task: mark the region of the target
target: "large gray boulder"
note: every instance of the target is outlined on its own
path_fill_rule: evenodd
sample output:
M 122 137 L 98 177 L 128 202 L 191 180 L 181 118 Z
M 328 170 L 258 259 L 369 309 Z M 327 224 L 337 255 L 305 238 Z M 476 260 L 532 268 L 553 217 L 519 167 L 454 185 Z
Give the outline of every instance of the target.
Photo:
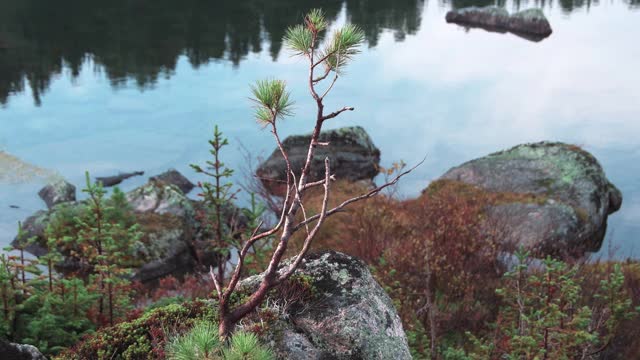
M 76 200 L 76 187 L 63 179 L 59 178 L 51 182 L 41 189 L 38 193 L 39 197 L 44 201 L 49 209 L 58 204 L 66 202 L 72 202 Z
M 327 251 L 308 255 L 302 263 L 294 276 L 306 279 L 314 292 L 314 299 L 286 310 L 275 300 L 266 302 L 268 309 L 270 305 L 279 317 L 270 327 L 267 341 L 273 344 L 278 357 L 282 359 L 392 359 L 396 360 L 411 359 L 406 337 L 399 317 L 390 298 L 375 280 L 364 262 L 344 254 L 332 251 Z M 240 289 L 249 290 L 256 288 L 263 276 L 256 275 L 241 282 Z
M 521 245 L 540 253 L 581 256 L 585 251 L 596 251 L 600 248 L 605 234 L 608 216 L 621 208 L 622 194 L 607 178 L 601 166 L 594 156 L 576 146 L 557 142 L 541 142 L 521 145 L 471 161 L 451 169 L 442 176 L 441 180 L 457 181 L 476 186 L 489 192 L 528 195 L 534 196 L 511 196 L 512 199 L 489 205 L 487 209 L 488 218 L 492 226 L 500 226 L 502 242 L 517 246 Z
M 447 22 L 470 26 L 481 27 L 488 30 L 509 31 L 518 34 L 522 34 L 540 38 L 548 37 L 552 32 L 551 27 L 542 10 L 536 8 L 524 10 L 510 15 L 504 8 L 493 6 L 485 7 L 470 7 L 452 10 L 447 13 L 445 18 Z
M 310 181 L 322 179 L 325 173 L 324 164 L 325 157 L 329 157 L 331 164 L 331 171 L 338 180 L 358 181 L 365 180 L 371 181 L 378 173 L 378 167 L 380 160 L 380 151 L 373 143 L 370 137 L 362 127 L 346 127 L 322 132 L 319 139 L 320 142 L 329 142 L 329 146 L 318 146 L 312 161 L 310 176 Z M 283 195 L 287 187 L 282 183 L 286 180 L 286 164 L 280 151 L 277 148 L 267 160 L 260 164 L 256 172 L 267 190 L 276 195 Z M 293 171 L 298 175 L 305 162 L 311 134 L 305 135 L 288 136 L 283 142 L 283 147 L 287 151 Z

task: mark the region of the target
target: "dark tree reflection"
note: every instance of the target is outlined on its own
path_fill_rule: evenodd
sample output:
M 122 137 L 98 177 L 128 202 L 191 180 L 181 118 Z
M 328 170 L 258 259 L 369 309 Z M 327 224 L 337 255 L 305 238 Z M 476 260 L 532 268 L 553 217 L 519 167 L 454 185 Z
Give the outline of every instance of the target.
M 342 9 L 346 9 L 347 19 L 365 29 L 368 46 L 376 46 L 383 30 L 391 30 L 397 42 L 402 41 L 407 35 L 416 33 L 420 26 L 424 0 L 220 0 L 82 0 L 44 1 L 40 0 L 0 0 L 0 104 L 6 104 L 10 94 L 31 90 L 35 104 L 39 105 L 53 78 L 65 71 L 73 77 L 78 76 L 83 66 L 89 63 L 98 71 L 104 72 L 115 88 L 133 81 L 141 89 L 152 87 L 160 77 L 170 77 L 175 70 L 178 59 L 184 55 L 195 69 L 212 61 L 228 61 L 237 67 L 248 54 L 262 51 L 265 46 L 275 61 L 281 50 L 281 40 L 287 27 L 298 22 L 309 9 L 316 7 L 322 8 L 330 21 L 334 21 Z M 455 8 L 470 6 L 505 5 L 505 0 L 441 0 L 445 6 Z M 558 0 L 561 7 L 566 11 L 590 5 L 592 0 Z M 533 0 L 530 4 L 517 0 L 519 4 L 544 7 L 548 0 Z M 637 6 L 640 0 L 628 0 L 632 6 Z

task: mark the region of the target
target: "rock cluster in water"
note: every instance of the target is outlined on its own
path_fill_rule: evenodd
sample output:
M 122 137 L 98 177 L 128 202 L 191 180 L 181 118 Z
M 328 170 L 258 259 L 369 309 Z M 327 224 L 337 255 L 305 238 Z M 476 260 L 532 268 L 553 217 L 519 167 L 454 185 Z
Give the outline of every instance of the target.
M 206 251 L 201 251 L 200 247 L 205 246 L 206 242 L 201 239 L 207 235 L 203 225 L 196 215 L 199 211 L 203 211 L 201 202 L 189 199 L 183 190 L 192 190 L 193 184 L 176 170 L 171 170 L 153 177 L 145 184 L 127 193 L 126 198 L 136 216 L 136 221 L 140 224 L 143 237 L 140 243 L 136 244 L 136 256 L 143 263 L 134 272 L 134 279 L 147 282 L 169 275 L 179 275 L 193 270 L 198 262 L 207 265 L 215 261 L 215 256 Z M 27 251 L 37 256 L 41 256 L 47 253 L 45 231 L 52 217 L 64 209 L 73 213 L 80 209 L 85 203 L 75 201 L 75 187 L 65 182 L 58 182 L 48 185 L 40 191 L 50 209 L 37 211 L 23 222 L 24 237 L 13 241 L 14 246 L 34 236 L 37 240 L 26 247 Z M 242 219 L 237 208 L 229 206 L 224 209 L 226 222 L 233 221 L 236 226 L 241 225 Z M 73 262 L 66 261 L 60 264 L 61 269 L 71 269 L 75 266 Z
M 531 40 L 539 40 L 549 36 L 552 32 L 551 27 L 542 10 L 536 8 L 524 10 L 510 15 L 504 8 L 493 6 L 485 7 L 470 7 L 452 10 L 447 13 L 445 18 L 447 22 L 470 26 L 481 27 L 491 31 L 508 31 L 517 34 L 532 36 Z

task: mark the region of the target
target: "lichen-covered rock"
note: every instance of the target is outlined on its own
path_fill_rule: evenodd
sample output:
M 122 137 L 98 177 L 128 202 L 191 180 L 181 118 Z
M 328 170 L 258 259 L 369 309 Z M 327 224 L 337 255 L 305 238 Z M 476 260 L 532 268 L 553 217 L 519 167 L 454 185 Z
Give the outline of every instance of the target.
M 180 189 L 184 194 L 187 194 L 196 186 L 179 172 L 173 168 L 169 170 L 156 176 L 151 177 L 149 180 L 154 181 L 159 181 L 168 184 L 174 185 Z
M 149 181 L 148 183 L 127 193 L 127 200 L 135 212 L 144 213 L 169 214 L 180 217 L 192 217 L 194 213 L 191 202 L 177 186 L 158 181 Z
M 389 297 L 371 275 L 366 264 L 359 260 L 338 252 L 328 251 L 308 255 L 297 270 L 296 276 L 308 277 L 317 297 L 301 311 L 289 314 L 280 314 L 284 319 L 282 328 L 270 334 L 279 358 L 286 359 L 411 359 L 406 337 L 399 317 Z M 241 289 L 251 289 L 256 287 L 262 278 L 262 274 L 244 280 L 240 285 Z M 290 259 L 283 266 L 290 264 Z
M 38 193 L 40 197 L 46 204 L 49 209 L 55 205 L 66 202 L 72 202 L 76 200 L 76 187 L 63 179 L 59 178 L 51 182 L 41 189 Z
M 530 194 L 536 195 L 536 201 L 527 201 L 526 197 L 489 206 L 487 212 L 492 223 L 501 226 L 502 242 L 523 246 L 544 253 L 579 255 L 587 251 L 596 251 L 600 248 L 605 233 L 608 215 L 621 208 L 622 194 L 607 178 L 601 166 L 594 156 L 576 146 L 554 142 L 541 142 L 522 145 L 467 162 L 446 172 L 440 179 L 458 181 L 476 186 L 487 191 L 501 193 Z
M 543 38 L 549 36 L 552 32 L 551 27 L 542 10 L 536 8 L 524 10 L 510 15 L 504 8 L 493 6 L 485 7 L 470 7 L 459 9 L 455 9 L 448 12 L 445 17 L 446 21 L 469 26 L 475 26 L 482 27 L 489 30 L 500 30 L 509 31 L 518 34 L 526 34 Z
M 319 142 L 329 142 L 329 146 L 318 146 L 313 159 L 310 172 L 310 181 L 322 179 L 325 173 L 324 164 L 325 157 L 330 157 L 331 171 L 340 180 L 356 181 L 363 180 L 372 180 L 378 173 L 378 167 L 380 159 L 380 151 L 375 146 L 366 131 L 361 127 L 345 127 L 339 129 L 324 131 L 319 138 Z M 272 193 L 278 195 L 284 194 L 286 187 L 283 183 L 286 179 L 286 165 L 280 151 L 276 149 L 269 158 L 258 167 L 257 174 L 266 188 Z M 298 175 L 305 162 L 311 135 L 288 136 L 283 142 L 283 147 L 287 151 L 293 171 Z
M 31 345 L 23 344 L 10 343 L 0 338 L 0 358 L 3 360 L 46 360 L 46 358 L 36 347 Z

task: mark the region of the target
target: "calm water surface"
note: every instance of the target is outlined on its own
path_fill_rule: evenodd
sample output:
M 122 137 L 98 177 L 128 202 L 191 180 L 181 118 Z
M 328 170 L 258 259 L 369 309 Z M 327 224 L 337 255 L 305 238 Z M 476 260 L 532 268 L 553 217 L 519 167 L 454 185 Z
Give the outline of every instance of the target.
M 0 150 L 33 165 L 56 171 L 81 189 L 85 169 L 98 176 L 143 169 L 150 176 L 173 166 L 196 181 L 188 163 L 203 163 L 208 157 L 206 140 L 217 122 L 234 147 L 224 155 L 228 165 L 238 168 L 247 164 L 237 147 L 241 144 L 254 156 L 267 156 L 274 147 L 270 134 L 252 120 L 248 86 L 257 79 L 272 77 L 285 79 L 292 91 L 298 115 L 281 125 L 282 136 L 308 131 L 314 107 L 305 89 L 305 63 L 289 56 L 279 43 L 286 26 L 297 23 L 309 7 L 323 7 L 335 26 L 349 21 L 361 25 L 367 32 L 367 45 L 326 101 L 328 109 L 351 105 L 357 109 L 329 123 L 330 127 L 360 125 L 366 128 L 381 151 L 383 166 L 400 159 L 412 165 L 428 153 L 427 162 L 400 186 L 404 196 L 413 196 L 450 167 L 479 156 L 525 142 L 555 140 L 579 144 L 598 157 L 610 179 L 624 192 L 624 207 L 610 218 L 607 240 L 619 248 L 618 257 L 639 256 L 640 220 L 640 3 L 620 1 L 497 2 L 511 11 L 542 6 L 555 32 L 542 42 L 533 42 L 511 35 L 464 28 L 444 22 L 444 14 L 453 7 L 495 4 L 491 1 L 318 1 L 268 0 L 207 2 L 198 0 L 174 1 L 72 1 L 0 0 Z M 0 245 L 7 245 L 16 233 L 16 223 L 44 205 L 36 194 L 43 180 L 15 182 L 9 168 L 0 168 Z M 121 186 L 125 191 L 141 184 L 147 177 L 128 180 Z

